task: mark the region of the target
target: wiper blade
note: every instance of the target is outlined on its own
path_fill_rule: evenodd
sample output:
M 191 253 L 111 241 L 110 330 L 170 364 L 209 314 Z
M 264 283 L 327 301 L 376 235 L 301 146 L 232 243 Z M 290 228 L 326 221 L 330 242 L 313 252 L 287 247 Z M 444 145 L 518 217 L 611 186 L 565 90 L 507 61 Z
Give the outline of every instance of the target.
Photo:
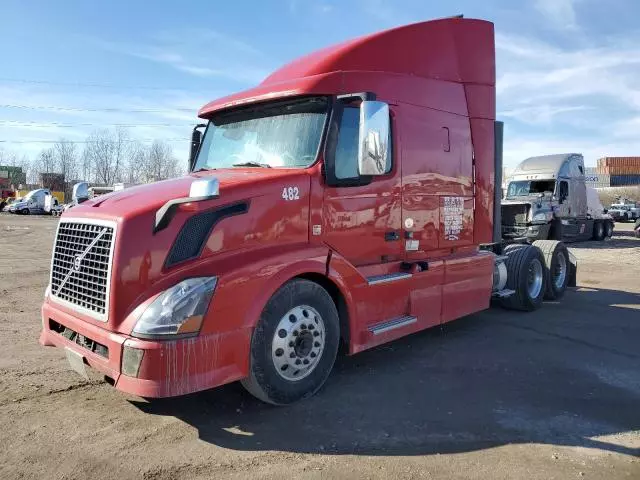
M 190 173 L 196 173 L 206 171 L 215 170 L 215 168 L 210 168 L 202 167 Z
M 269 168 L 273 168 L 269 164 L 250 161 L 247 162 L 239 163 L 231 165 L 234 167 L 256 167 Z

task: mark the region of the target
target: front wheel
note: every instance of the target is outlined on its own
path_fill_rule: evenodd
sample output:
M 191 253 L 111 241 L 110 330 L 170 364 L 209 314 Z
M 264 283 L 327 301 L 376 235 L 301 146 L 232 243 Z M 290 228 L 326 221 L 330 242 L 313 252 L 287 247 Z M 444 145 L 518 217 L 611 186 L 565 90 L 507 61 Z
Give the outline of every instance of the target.
M 27 208 L 23 209 L 22 209 L 20 213 L 23 215 L 29 215 L 30 213 L 29 209 Z
M 243 386 L 252 394 L 262 401 L 277 405 L 286 405 L 311 396 L 320 389 L 328 377 L 335 361 L 340 338 L 339 319 L 336 307 L 331 297 L 326 290 L 314 282 L 303 279 L 294 279 L 281 287 L 272 297 L 264 308 L 252 337 L 250 367 L 249 376 L 242 381 Z

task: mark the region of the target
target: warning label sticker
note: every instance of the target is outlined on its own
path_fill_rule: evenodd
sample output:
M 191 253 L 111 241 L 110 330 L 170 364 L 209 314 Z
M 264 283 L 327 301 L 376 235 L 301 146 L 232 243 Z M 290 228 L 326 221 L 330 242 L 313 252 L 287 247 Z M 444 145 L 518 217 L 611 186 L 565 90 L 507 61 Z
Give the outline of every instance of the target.
M 464 204 L 464 197 L 444 197 L 443 221 L 444 227 L 444 239 L 452 241 L 459 240 L 463 226 Z

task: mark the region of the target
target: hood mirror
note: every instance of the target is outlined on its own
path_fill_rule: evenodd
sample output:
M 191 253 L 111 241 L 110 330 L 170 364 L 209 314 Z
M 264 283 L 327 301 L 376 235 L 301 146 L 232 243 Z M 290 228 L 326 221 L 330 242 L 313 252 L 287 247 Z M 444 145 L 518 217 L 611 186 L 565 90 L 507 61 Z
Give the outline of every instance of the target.
M 390 126 L 389 108 L 388 104 L 378 101 L 362 101 L 360 108 L 360 123 L 358 157 L 358 173 L 362 176 L 378 176 L 388 173 L 390 160 L 389 150 Z
M 89 190 L 87 182 L 80 182 L 73 185 L 72 195 L 72 199 L 74 203 L 79 204 L 89 199 Z

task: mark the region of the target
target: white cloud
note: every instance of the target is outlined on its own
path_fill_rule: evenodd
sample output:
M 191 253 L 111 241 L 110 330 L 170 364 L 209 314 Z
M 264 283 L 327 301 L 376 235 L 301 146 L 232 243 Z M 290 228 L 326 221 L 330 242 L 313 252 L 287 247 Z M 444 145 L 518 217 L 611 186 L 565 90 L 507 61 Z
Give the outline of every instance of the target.
M 552 22 L 556 27 L 574 30 L 578 28 L 577 19 L 575 8 L 576 0 L 535 0 L 535 8 L 548 20 Z
M 587 48 L 564 48 L 535 39 L 499 32 L 496 37 L 498 75 L 497 84 L 498 118 L 505 120 L 509 134 L 505 132 L 505 164 L 514 164 L 529 156 L 570 151 L 582 152 L 588 164 L 593 164 L 598 157 L 606 155 L 637 155 L 640 151 L 640 141 L 636 141 L 640 118 L 640 85 L 636 80 L 640 74 L 640 43 L 629 37 L 597 38 Z
M 165 31 L 158 31 L 136 41 L 127 42 L 83 37 L 82 41 L 87 41 L 106 51 L 138 58 L 164 65 L 193 76 L 210 78 L 215 77 L 233 81 L 246 86 L 260 83 L 272 69 L 273 65 L 268 56 L 253 45 L 241 39 L 217 30 L 193 27 L 188 27 Z

